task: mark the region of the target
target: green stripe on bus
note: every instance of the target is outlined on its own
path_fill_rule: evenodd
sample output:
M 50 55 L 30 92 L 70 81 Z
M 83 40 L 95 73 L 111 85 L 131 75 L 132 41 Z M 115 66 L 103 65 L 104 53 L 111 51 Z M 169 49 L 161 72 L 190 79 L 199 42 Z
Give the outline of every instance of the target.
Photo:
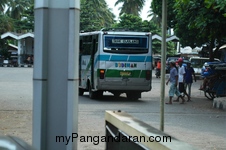
M 105 73 L 105 77 L 118 77 L 127 76 L 131 78 L 145 78 L 146 76 L 146 70 L 122 70 L 108 69 L 109 70 L 104 70 L 106 71 Z M 100 75 L 100 70 L 102 69 L 98 69 L 97 74 L 98 78 Z

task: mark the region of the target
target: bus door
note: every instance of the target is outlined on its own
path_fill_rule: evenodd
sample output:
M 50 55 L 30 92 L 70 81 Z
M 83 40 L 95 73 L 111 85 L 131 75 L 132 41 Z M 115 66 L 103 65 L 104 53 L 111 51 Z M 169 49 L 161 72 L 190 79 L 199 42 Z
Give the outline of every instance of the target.
M 82 50 L 83 52 L 82 44 L 82 40 L 80 40 L 79 47 L 79 86 L 83 85 L 82 84 L 82 80 L 81 71 L 82 67 L 80 66 L 82 65 L 81 61 L 82 57 L 81 59 L 82 55 Z
M 98 41 L 97 43 L 98 39 L 97 40 L 98 36 L 99 35 L 93 35 L 92 38 L 92 49 L 90 61 L 91 61 L 91 84 L 92 88 L 95 88 L 95 83 L 96 79 L 95 81 L 96 76 L 95 73 L 96 75 L 95 66 L 95 62 L 94 64 L 95 59 L 95 55 L 98 49 Z

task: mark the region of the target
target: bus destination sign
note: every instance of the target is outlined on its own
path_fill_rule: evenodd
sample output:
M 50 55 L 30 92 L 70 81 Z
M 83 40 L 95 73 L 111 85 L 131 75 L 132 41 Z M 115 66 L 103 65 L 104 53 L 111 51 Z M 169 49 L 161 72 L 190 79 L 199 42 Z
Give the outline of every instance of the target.
M 112 43 L 117 44 L 139 44 L 139 40 L 133 39 L 112 39 Z

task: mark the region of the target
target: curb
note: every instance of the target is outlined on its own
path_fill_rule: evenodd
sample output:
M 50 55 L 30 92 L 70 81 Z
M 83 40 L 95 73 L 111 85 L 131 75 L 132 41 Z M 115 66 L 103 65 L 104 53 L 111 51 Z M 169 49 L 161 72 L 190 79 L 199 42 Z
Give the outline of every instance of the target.
M 33 68 L 33 65 L 29 64 L 24 64 L 26 65 L 1 65 L 0 67 L 14 67 L 27 68 Z
M 20 65 L 17 67 L 26 67 L 24 68 L 28 67 L 32 67 L 34 66 L 30 64 L 26 64 L 24 65 Z

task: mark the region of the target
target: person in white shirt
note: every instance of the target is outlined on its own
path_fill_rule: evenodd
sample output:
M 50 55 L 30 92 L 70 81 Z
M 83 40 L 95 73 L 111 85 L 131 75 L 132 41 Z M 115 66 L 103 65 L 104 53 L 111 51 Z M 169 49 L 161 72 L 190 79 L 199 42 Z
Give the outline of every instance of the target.
M 186 74 L 184 66 L 182 65 L 183 61 L 182 57 L 181 59 L 180 57 L 177 62 L 179 66 L 178 69 L 178 78 L 179 88 L 179 92 L 182 93 L 187 96 L 188 100 L 186 101 L 190 101 L 190 96 L 187 94 L 184 83 L 185 81 L 185 74 Z M 176 101 L 175 99 L 174 102 L 179 102 L 179 96 Z

